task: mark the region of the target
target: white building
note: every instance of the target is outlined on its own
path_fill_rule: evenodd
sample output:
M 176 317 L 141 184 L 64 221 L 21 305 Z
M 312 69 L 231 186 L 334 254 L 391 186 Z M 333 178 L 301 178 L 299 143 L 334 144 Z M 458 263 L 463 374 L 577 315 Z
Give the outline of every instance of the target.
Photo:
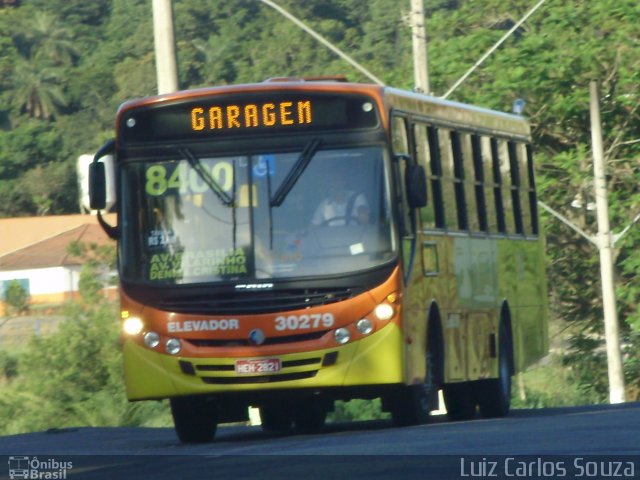
M 80 272 L 85 260 L 70 254 L 68 250 L 70 243 L 75 242 L 99 245 L 114 244 L 102 230 L 94 216 L 88 215 L 72 215 L 65 216 L 0 219 L 0 300 L 4 299 L 4 290 L 11 281 L 18 280 L 30 295 L 30 305 L 59 305 L 77 295 Z M 4 314 L 4 304 L 0 301 L 0 315 Z M 115 294 L 115 287 L 111 293 Z

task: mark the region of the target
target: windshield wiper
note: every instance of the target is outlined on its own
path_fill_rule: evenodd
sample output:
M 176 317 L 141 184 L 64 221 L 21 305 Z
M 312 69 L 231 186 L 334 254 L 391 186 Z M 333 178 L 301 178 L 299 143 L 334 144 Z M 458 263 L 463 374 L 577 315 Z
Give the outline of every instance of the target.
M 271 207 L 277 207 L 281 205 L 317 151 L 321 143 L 321 139 L 312 139 L 305 147 L 293 166 L 289 171 L 286 177 L 269 203 Z
M 222 202 L 226 206 L 233 206 L 233 198 L 228 195 L 205 168 L 202 163 L 190 150 L 185 148 L 178 150 L 189 163 L 199 176 Z

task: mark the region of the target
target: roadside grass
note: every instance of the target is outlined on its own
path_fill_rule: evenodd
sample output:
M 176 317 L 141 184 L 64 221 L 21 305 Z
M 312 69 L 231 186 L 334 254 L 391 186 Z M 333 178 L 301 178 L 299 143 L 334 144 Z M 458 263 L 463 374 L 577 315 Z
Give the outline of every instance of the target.
M 586 389 L 580 387 L 573 375 L 571 367 L 564 365 L 562 359 L 559 354 L 550 354 L 546 361 L 513 378 L 512 397 L 512 408 L 520 409 L 565 407 L 599 403 L 598 399 Z

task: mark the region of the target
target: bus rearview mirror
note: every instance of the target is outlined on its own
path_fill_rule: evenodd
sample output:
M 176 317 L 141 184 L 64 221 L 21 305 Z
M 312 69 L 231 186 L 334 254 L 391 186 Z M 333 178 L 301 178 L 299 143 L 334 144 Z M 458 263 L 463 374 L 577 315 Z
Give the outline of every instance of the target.
M 425 170 L 422 165 L 407 165 L 405 178 L 407 198 L 410 209 L 421 208 L 427 205 L 427 186 Z
M 89 166 L 89 188 L 90 208 L 94 210 L 102 210 L 106 208 L 106 176 L 105 163 L 94 161 Z
M 107 182 L 106 167 L 105 163 L 100 161 L 103 157 L 114 154 L 115 148 L 115 139 L 110 139 L 97 151 L 91 164 L 89 164 L 89 205 L 92 210 L 104 210 L 107 206 Z

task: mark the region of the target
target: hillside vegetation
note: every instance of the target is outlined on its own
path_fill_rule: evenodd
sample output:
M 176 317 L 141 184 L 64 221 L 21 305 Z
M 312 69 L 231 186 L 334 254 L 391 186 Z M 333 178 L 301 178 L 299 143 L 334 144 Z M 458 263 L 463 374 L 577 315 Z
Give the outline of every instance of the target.
M 113 132 L 114 112 L 124 100 L 156 93 L 151 7 L 150 0 L 22 0 L 13 7 L 0 7 L 0 217 L 72 213 L 79 210 L 75 164 L 78 155 L 96 150 Z M 515 99 L 523 98 L 533 128 L 540 199 L 590 233 L 597 230 L 595 214 L 585 206 L 593 200 L 588 82 L 600 81 L 611 221 L 613 229 L 620 232 L 640 211 L 640 3 L 636 0 L 550 0 L 448 98 L 509 112 Z M 261 81 L 270 77 L 345 74 L 352 82 L 369 80 L 259 0 L 174 0 L 180 88 Z M 606 401 L 608 395 L 598 254 L 594 246 L 543 211 L 548 257 L 548 273 L 554 331 L 563 338 L 558 357 L 588 400 Z M 408 0 L 278 0 L 279 4 L 301 19 L 390 85 L 413 88 L 413 73 Z M 441 96 L 459 78 L 536 3 L 532 0 L 427 0 L 425 6 L 431 90 Z M 616 280 L 628 399 L 640 397 L 640 226 L 636 225 L 615 245 Z M 583 208 L 569 206 L 581 197 Z

